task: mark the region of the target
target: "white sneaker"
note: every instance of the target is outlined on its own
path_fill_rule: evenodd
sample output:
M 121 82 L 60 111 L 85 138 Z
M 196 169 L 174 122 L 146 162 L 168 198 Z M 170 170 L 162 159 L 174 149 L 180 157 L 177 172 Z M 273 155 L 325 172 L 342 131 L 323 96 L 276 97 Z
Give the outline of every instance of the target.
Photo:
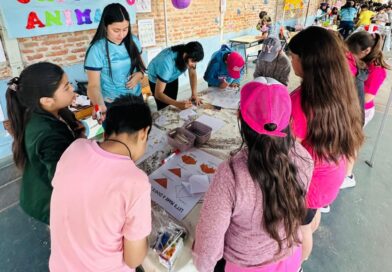
M 329 213 L 330 211 L 330 205 L 327 205 L 327 206 L 320 208 L 320 212 L 323 213 Z
M 340 189 L 351 188 L 356 186 L 356 182 L 354 174 L 350 175 L 352 176 L 346 176 L 340 188 Z

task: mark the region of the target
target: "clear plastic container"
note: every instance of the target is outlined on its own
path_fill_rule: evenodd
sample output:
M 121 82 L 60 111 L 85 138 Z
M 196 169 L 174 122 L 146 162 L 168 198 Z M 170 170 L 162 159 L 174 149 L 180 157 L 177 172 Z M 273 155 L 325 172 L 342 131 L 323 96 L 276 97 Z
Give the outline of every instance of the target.
M 180 150 L 181 152 L 185 151 L 189 149 L 194 145 L 196 138 L 196 136 L 192 133 L 186 129 L 181 127 L 178 127 L 168 132 L 168 143 L 173 147 Z
M 185 128 L 187 130 L 196 136 L 195 143 L 195 145 L 201 145 L 205 143 L 209 140 L 211 136 L 212 128 L 200 122 L 196 121 L 192 121 L 192 122 L 186 125 Z

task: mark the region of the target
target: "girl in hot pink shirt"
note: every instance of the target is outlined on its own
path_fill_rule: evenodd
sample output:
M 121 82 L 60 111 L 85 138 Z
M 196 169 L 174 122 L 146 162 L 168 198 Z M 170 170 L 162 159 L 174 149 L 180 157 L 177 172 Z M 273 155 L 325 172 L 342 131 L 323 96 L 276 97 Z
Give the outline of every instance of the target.
M 383 38 L 377 33 L 371 34 L 365 31 L 361 31 L 353 34 L 348 38 L 347 43 L 349 49 L 354 56 L 366 64 L 368 71 L 368 77 L 364 84 L 365 98 L 365 125 L 373 118 L 375 111 L 374 99 L 386 77 L 386 69 L 391 68 L 385 61 L 382 51 Z
M 340 39 L 334 32 L 318 27 L 309 27 L 296 35 L 289 43 L 289 48 L 292 53 L 292 65 L 296 75 L 302 78 L 301 86 L 291 94 L 292 104 L 292 128 L 297 140 L 310 152 L 315 162 L 315 167 L 307 198 L 308 208 L 317 209 L 330 205 L 336 198 L 345 175 L 347 158 L 355 155 L 363 141 L 364 137 L 362 130 L 362 120 L 360 106 L 353 78 L 343 49 L 344 45 Z M 319 212 L 315 218 L 314 228 L 318 228 Z
M 368 76 L 364 83 L 364 106 L 365 114 L 364 127 L 373 119 L 375 112 L 375 108 L 374 99 L 386 77 L 386 69 L 391 68 L 385 61 L 382 51 L 383 40 L 379 33 L 371 33 L 364 31 L 353 33 L 347 40 L 347 44 L 351 53 L 352 53 L 355 59 L 360 63 L 362 62 L 363 66 L 367 68 Z M 348 162 L 345 180 L 341 188 L 346 188 L 353 187 L 357 184 L 355 178 L 352 172 L 353 170 L 355 159 L 352 159 Z

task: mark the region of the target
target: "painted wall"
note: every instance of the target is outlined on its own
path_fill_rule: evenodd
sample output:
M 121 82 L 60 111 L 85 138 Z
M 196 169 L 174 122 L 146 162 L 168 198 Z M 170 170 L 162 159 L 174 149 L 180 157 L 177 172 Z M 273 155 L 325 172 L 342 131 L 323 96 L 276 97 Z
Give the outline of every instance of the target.
M 193 0 L 189 8 L 182 10 L 175 9 L 168 0 L 167 5 L 168 29 L 168 44 L 171 45 L 196 40 L 202 43 L 205 51 L 205 58 L 196 68 L 201 81 L 211 55 L 220 48 L 220 33 L 219 22 L 220 18 L 219 1 L 203 0 Z M 75 80 L 82 81 L 87 79 L 83 67 L 84 55 L 90 41 L 96 30 L 82 31 L 17 39 L 24 66 L 41 61 L 50 61 L 61 65 L 68 75 L 71 83 L 75 84 Z M 224 19 L 223 40 L 227 41 L 231 38 L 251 34 L 257 34 L 255 27 L 257 23 L 259 11 L 266 10 L 273 20 L 277 19 L 277 30 L 284 19 L 283 24 L 293 26 L 297 23 L 303 23 L 304 12 L 296 9 L 293 13 L 283 12 L 283 0 L 241 0 L 237 1 L 227 0 L 227 8 Z M 164 48 L 166 43 L 164 12 L 163 0 L 152 0 L 152 13 L 137 14 L 137 20 L 141 19 L 154 18 L 157 46 Z M 0 102 L 4 112 L 6 111 L 4 94 L 7 82 L 11 76 L 9 62 L 0 64 Z M 0 124 L 0 159 L 10 155 L 11 139 Z M 315 14 L 320 1 L 313 1 L 307 0 L 310 4 L 309 15 Z M 187 86 L 189 80 L 186 74 L 180 77 L 180 87 Z M 132 32 L 137 35 L 137 25 L 132 25 Z M 308 24 L 313 21 L 312 16 L 309 17 Z M 142 57 L 146 60 L 146 51 Z

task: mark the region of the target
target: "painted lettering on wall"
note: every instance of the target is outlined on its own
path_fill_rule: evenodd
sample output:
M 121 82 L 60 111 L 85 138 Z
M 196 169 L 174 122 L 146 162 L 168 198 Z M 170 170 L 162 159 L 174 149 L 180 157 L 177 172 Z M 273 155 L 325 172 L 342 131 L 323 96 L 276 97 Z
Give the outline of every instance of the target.
M 102 11 L 105 6 L 114 2 L 122 4 L 129 12 L 132 24 L 136 24 L 136 17 L 134 1 L 126 0 L 9 0 L 1 2 L 0 9 L 4 18 L 6 29 L 11 38 L 26 37 L 66 32 L 70 32 L 96 28 L 102 16 Z

